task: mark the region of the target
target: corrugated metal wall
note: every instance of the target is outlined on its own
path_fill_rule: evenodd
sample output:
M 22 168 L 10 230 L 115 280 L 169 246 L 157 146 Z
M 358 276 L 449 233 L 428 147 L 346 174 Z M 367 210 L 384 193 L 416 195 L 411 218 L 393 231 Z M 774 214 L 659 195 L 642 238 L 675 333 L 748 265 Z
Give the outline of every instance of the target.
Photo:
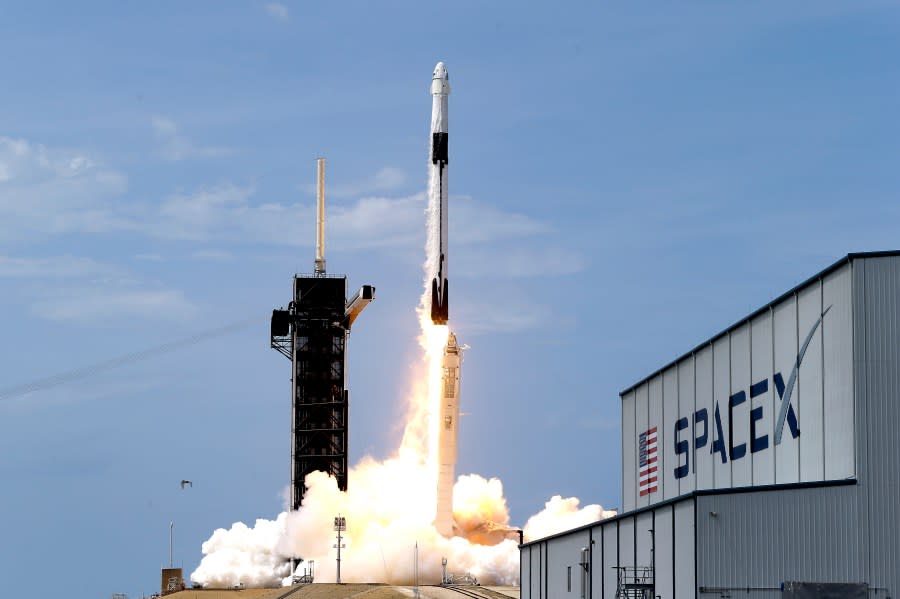
M 824 445 L 826 477 L 835 477 L 856 469 L 858 485 L 840 486 L 700 497 L 697 504 L 698 552 L 698 587 L 774 587 L 786 580 L 833 582 L 868 582 L 873 594 L 900 596 L 900 386 L 900 256 L 855 258 L 850 264 L 852 287 L 835 272 L 797 294 L 801 330 L 821 307 L 835 306 L 823 325 L 823 343 L 848 343 L 844 335 L 829 338 L 852 321 L 853 371 L 849 373 L 838 364 L 824 364 L 824 386 L 800 377 L 801 473 L 802 480 L 820 480 L 822 463 L 805 460 Z M 814 395 L 824 397 L 823 430 L 812 431 L 801 424 L 810 418 L 810 404 L 802 400 L 811 390 Z M 835 451 L 848 441 L 845 423 L 853 419 L 857 432 L 853 452 Z M 839 299 L 850 293 L 853 297 L 848 310 Z M 855 395 L 855 405 L 843 400 L 851 393 Z M 805 358 L 828 360 L 819 353 Z
M 564 599 L 578 599 L 582 597 L 589 598 L 589 583 L 586 579 L 582 589 L 581 548 L 590 548 L 590 530 L 581 530 L 573 534 L 555 538 L 546 543 L 546 553 L 550 560 L 550 566 L 547 570 L 547 580 L 550 591 L 548 597 Z
M 654 566 L 659 573 L 655 595 L 661 599 L 696 599 L 695 587 L 693 583 L 695 534 L 693 519 L 694 511 L 694 497 L 637 513 L 606 520 L 595 525 L 532 543 L 523 548 L 521 560 L 521 599 L 567 598 L 579 599 L 582 591 L 579 563 L 582 547 L 589 550 L 589 572 L 585 580 L 584 599 L 614 599 L 617 585 L 616 566 Z M 571 588 L 568 583 L 571 568 Z
M 728 588 L 767 587 L 775 589 L 784 581 L 857 582 L 867 579 L 865 557 L 865 536 L 859 521 L 859 492 L 855 485 L 702 496 L 697 498 L 697 587 L 724 587 Z
M 869 528 L 869 555 L 870 571 L 867 577 L 871 585 L 889 589 L 892 596 L 900 596 L 900 448 L 900 330 L 900 257 L 883 257 L 857 261 L 854 275 L 855 291 L 863 288 L 862 298 L 857 292 L 854 319 L 859 333 L 855 341 L 858 379 L 864 378 L 864 385 L 857 385 L 857 395 L 861 406 L 857 416 L 865 424 L 865 433 L 860 435 L 859 458 L 861 492 L 866 503 L 863 524 Z

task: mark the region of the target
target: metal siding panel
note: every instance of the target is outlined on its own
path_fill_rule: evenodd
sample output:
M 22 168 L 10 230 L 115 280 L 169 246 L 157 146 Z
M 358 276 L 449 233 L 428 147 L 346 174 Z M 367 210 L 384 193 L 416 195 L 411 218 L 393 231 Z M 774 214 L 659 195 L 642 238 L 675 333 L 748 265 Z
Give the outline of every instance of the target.
M 662 599 L 673 599 L 674 593 L 674 536 L 673 507 L 669 505 L 655 510 L 655 558 L 654 568 L 656 584 L 656 594 Z
M 896 465 L 900 459 L 900 399 L 900 296 L 900 258 L 870 258 L 865 260 L 865 299 L 866 321 L 863 369 L 866 379 L 866 424 L 863 436 L 868 444 L 868 464 L 865 478 L 860 477 L 867 487 L 868 515 L 870 526 L 869 547 L 871 575 L 870 585 L 889 588 L 895 596 L 900 594 L 900 573 L 897 565 L 900 561 L 900 544 L 897 539 L 897 532 L 900 528 L 900 503 L 897 498 L 900 487 L 900 468 Z
M 694 500 L 686 500 L 675 504 L 673 508 L 675 512 L 675 573 L 675 599 L 693 599 L 697 596 L 695 574 L 695 544 Z
M 549 597 L 558 597 L 579 598 L 581 594 L 581 574 L 580 565 L 582 548 L 587 548 L 589 544 L 589 537 L 587 529 L 556 538 L 548 541 L 548 579 Z M 568 592 L 568 568 L 571 568 L 571 590 Z
M 653 528 L 653 512 L 646 512 L 637 516 L 635 521 L 636 533 L 636 565 L 641 566 L 648 566 L 652 565 L 653 558 L 652 554 L 651 531 Z
M 784 381 L 787 381 L 796 359 L 798 351 L 797 340 L 797 314 L 796 295 L 775 306 L 773 311 L 774 327 L 774 373 L 780 373 Z M 800 440 L 794 438 L 786 428 L 780 445 L 774 445 L 774 437 L 772 441 L 775 454 L 775 483 L 781 483 L 798 482 L 799 475 Z M 774 404 L 776 417 L 781 408 L 781 402 L 780 397 Z M 798 407 L 796 400 L 791 401 L 796 411 Z
M 702 586 L 733 587 L 777 587 L 785 580 L 820 582 L 857 582 L 867 579 L 859 549 L 860 532 L 856 517 L 859 496 L 856 485 L 799 489 L 774 490 L 746 493 L 704 496 L 697 498 L 698 540 L 698 584 Z
M 531 590 L 529 582 L 529 562 L 531 547 L 524 550 L 520 550 L 520 561 L 519 586 L 521 594 L 520 599 L 531 599 Z
M 662 396 L 663 402 L 663 409 L 657 420 L 653 420 L 653 414 L 651 406 L 651 427 L 656 421 L 660 434 L 660 479 L 663 484 L 661 489 L 663 494 L 652 494 L 653 500 L 668 499 L 675 497 L 679 494 L 678 480 L 674 477 L 674 469 L 677 464 L 676 455 L 674 449 L 674 423 L 679 418 L 678 379 L 678 373 L 676 368 L 666 370 L 663 374 Z
M 753 453 L 751 448 L 754 485 L 766 485 L 775 483 L 774 460 L 775 456 L 773 435 L 774 421 L 776 416 L 774 399 L 775 391 L 772 380 L 773 370 L 773 337 L 772 332 L 773 322 L 772 311 L 759 316 L 751 322 L 751 383 L 755 385 L 762 381 L 766 381 L 766 391 L 755 397 L 748 397 L 751 409 L 761 409 L 761 418 L 751 422 L 751 426 L 755 425 L 756 437 L 760 446 L 765 445 L 765 448 Z
M 636 508 L 636 491 L 637 487 L 636 460 L 637 442 L 636 444 L 635 407 L 637 402 L 636 391 L 625 395 L 622 402 L 622 419 L 623 423 L 622 434 L 622 458 L 623 466 L 622 473 L 623 487 L 622 491 L 623 505 L 623 511 L 630 511 Z
M 825 278 L 823 282 L 823 308 L 830 308 L 822 323 L 824 354 L 824 405 L 825 477 L 829 479 L 851 478 L 855 473 L 855 465 L 852 341 L 852 315 L 850 295 L 850 269 L 848 265 Z
M 640 434 L 648 429 L 649 425 L 649 403 L 650 389 L 655 387 L 658 391 L 661 386 L 660 377 L 654 377 L 649 383 L 637 389 L 635 420 L 635 431 L 631 441 L 633 449 L 635 453 L 635 465 L 633 469 L 636 478 L 639 470 L 637 455 Z M 649 503 L 649 495 L 639 496 L 639 482 L 636 488 L 636 494 L 635 505 L 637 508 L 646 507 Z
M 866 305 L 865 260 L 851 261 L 851 292 L 852 296 L 854 387 L 855 405 L 855 449 L 856 458 L 855 467 L 857 474 L 859 499 L 857 517 L 858 527 L 861 531 L 861 541 L 858 552 L 863 562 L 865 572 L 870 572 L 870 499 L 869 495 L 871 486 L 868 482 L 871 469 L 869 457 L 867 392 L 868 378 L 867 372 L 868 354 L 868 309 Z
M 816 330 L 807 349 L 801 365 L 795 390 L 797 415 L 799 423 L 800 437 L 800 480 L 804 482 L 824 479 L 823 393 L 822 378 L 822 339 L 821 330 Z M 814 284 L 798 292 L 798 344 L 802 345 L 822 313 L 821 296 L 821 284 Z M 785 436 L 789 433 L 786 427 Z
M 737 453 L 743 446 L 743 456 L 737 455 L 735 460 L 729 455 L 732 466 L 732 487 L 748 486 L 752 484 L 752 461 L 750 447 L 749 425 L 750 421 L 750 333 L 749 324 L 745 324 L 734 330 L 730 336 L 731 354 L 731 395 L 736 396 L 743 393 L 744 401 L 731 410 L 729 416 L 732 422 L 731 433 L 726 427 L 726 435 Z M 728 398 L 722 398 L 720 402 L 720 410 L 728 410 Z
M 712 363 L 713 355 L 712 346 L 706 346 L 697 353 L 695 358 L 696 366 L 695 384 L 696 392 L 696 407 L 698 411 L 705 408 L 707 412 L 707 427 L 711 425 L 711 418 L 714 412 L 713 389 L 713 372 Z M 702 430 L 695 430 L 695 441 L 692 447 L 693 469 L 695 473 L 696 489 L 707 489 L 714 488 L 713 467 L 713 460 L 710 454 L 712 439 L 711 433 L 712 429 L 708 428 L 708 436 L 705 447 L 696 448 L 696 440 L 698 436 L 702 436 Z
M 540 599 L 543 595 L 543 587 L 542 578 L 543 568 L 542 564 L 543 552 L 543 543 L 532 546 L 531 567 L 531 595 L 532 599 Z
M 693 417 L 695 409 L 694 360 L 693 356 L 680 362 L 677 367 L 678 389 L 678 417 L 687 417 L 689 424 L 688 432 L 689 450 L 688 454 L 690 462 L 688 475 L 679 480 L 679 494 L 685 494 L 695 489 L 696 479 L 694 472 L 695 453 L 693 447 L 695 435 Z M 674 433 L 674 419 L 668 419 L 667 424 Z M 675 462 L 669 470 L 674 474 L 673 468 L 680 464 Z
M 603 597 L 603 577 L 606 573 L 603 553 L 604 549 L 603 544 L 603 527 L 599 525 L 591 528 L 591 537 L 592 537 L 590 570 L 591 583 L 589 597 L 595 597 L 599 598 Z
M 615 569 L 618 565 L 618 555 L 617 522 L 604 525 L 602 534 L 604 551 L 603 560 L 603 581 L 602 598 L 610 598 L 614 597 L 617 586 Z
M 635 527 L 633 518 L 626 518 L 619 521 L 619 566 L 635 566 L 634 537 Z
M 715 341 L 713 345 L 713 373 L 714 405 L 709 414 L 710 428 L 710 435 L 709 444 L 711 449 L 718 434 L 715 416 L 717 406 L 722 430 L 722 442 L 725 447 L 725 461 L 723 464 L 720 452 L 709 456 L 713 464 L 715 488 L 726 488 L 731 487 L 731 465 L 727 458 L 728 439 L 727 434 L 729 429 L 728 410 L 728 398 L 730 394 L 730 356 L 729 337 L 725 336 Z

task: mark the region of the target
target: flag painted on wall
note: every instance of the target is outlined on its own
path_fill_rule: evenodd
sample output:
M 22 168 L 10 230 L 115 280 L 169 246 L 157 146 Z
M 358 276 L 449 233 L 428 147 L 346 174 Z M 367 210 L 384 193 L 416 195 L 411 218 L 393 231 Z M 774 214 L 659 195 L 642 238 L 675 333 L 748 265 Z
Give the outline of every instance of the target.
M 657 445 L 657 428 L 654 427 L 639 435 L 639 495 L 643 496 L 658 490 Z

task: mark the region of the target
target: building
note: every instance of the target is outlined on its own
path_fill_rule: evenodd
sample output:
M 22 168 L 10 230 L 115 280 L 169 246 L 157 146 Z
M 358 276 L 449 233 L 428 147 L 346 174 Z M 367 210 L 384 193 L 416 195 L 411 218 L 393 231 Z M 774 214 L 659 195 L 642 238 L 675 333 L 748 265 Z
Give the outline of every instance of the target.
M 900 252 L 851 254 L 621 393 L 623 510 L 616 517 L 522 545 L 520 577 L 522 599 L 645 597 L 675 598 L 734 597 L 900 597 L 900 279 Z

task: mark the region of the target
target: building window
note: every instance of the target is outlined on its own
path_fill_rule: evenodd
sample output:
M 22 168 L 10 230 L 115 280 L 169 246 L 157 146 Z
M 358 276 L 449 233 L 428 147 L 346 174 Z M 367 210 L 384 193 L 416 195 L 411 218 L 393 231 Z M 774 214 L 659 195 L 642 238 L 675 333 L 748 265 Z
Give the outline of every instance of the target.
M 571 566 L 567 566 L 567 591 L 571 593 Z

